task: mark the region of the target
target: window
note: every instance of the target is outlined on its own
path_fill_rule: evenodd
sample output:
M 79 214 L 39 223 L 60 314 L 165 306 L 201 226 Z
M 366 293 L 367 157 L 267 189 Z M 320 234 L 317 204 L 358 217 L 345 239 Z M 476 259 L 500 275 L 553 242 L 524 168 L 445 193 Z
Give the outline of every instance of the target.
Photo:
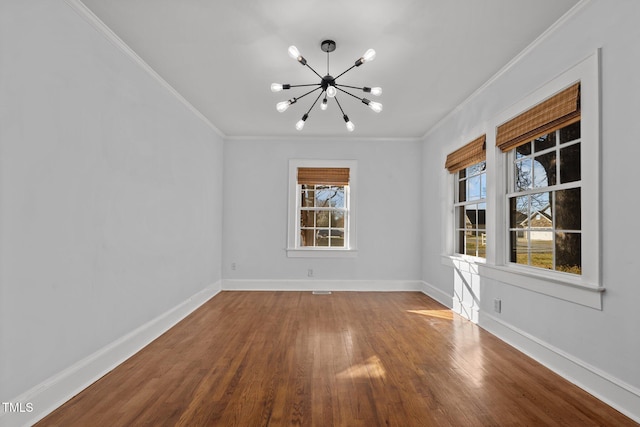
M 508 231 L 509 247 L 509 261 L 516 264 L 580 275 L 582 268 L 581 214 L 582 210 L 581 198 L 580 121 L 580 82 L 573 84 L 507 122 L 498 128 L 496 140 L 497 146 L 508 155 L 507 203 L 509 207 Z
M 356 161 L 290 160 L 289 221 L 288 256 L 353 256 L 355 249 L 355 214 L 354 197 Z
M 486 214 L 487 198 L 486 149 L 486 136 L 483 135 L 447 156 L 447 160 L 445 166 L 450 172 L 455 174 L 454 199 L 454 221 L 455 227 L 454 234 L 455 238 L 454 251 L 459 254 L 477 257 L 486 258 Z
M 513 263 L 574 274 L 581 274 L 582 269 L 581 250 L 582 245 L 581 232 L 581 174 L 580 151 L 580 121 L 546 134 L 517 147 L 509 152 L 509 192 L 507 196 L 509 208 L 509 261 Z
M 299 208 L 300 226 L 299 247 L 335 247 L 344 248 L 345 242 L 345 221 L 348 215 L 347 201 L 349 194 L 349 184 L 332 185 L 320 184 L 300 184 L 299 178 L 300 190 L 300 204 Z M 304 170 L 298 169 L 299 176 Z M 348 168 L 346 171 L 348 177 Z
M 601 244 L 600 203 L 600 145 L 599 50 L 515 103 L 493 119 L 496 147 L 488 156 L 488 187 L 497 189 L 488 197 L 489 213 L 487 228 L 496 244 L 487 251 L 487 262 L 478 266 L 478 272 L 482 277 L 597 309 L 602 309 Z

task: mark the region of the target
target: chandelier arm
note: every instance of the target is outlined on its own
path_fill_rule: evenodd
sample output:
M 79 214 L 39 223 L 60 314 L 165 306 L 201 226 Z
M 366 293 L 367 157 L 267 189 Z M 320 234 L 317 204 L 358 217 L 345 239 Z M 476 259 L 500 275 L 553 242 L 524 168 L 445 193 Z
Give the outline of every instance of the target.
M 356 65 L 354 65 L 350 67 L 346 70 L 334 78 L 334 80 L 338 79 L 338 78 L 346 73 L 352 69 L 356 67 Z
M 343 116 L 345 115 L 345 114 L 337 98 L 337 97 L 338 96 L 334 97 L 334 99 L 338 105 L 341 112 L 342 112 Z
M 314 83 L 312 84 L 306 84 L 294 85 L 290 85 L 289 84 L 290 88 L 297 87 L 314 86 L 320 86 L 322 85 L 318 83 Z
M 344 93 L 345 93 L 361 101 L 363 101 L 363 98 L 361 98 L 355 95 L 351 94 L 351 93 L 344 90 L 339 87 L 337 87 L 337 89 Z
M 308 63 L 306 64 L 305 64 L 309 69 L 319 77 L 322 79 L 323 77 L 319 74 L 317 73 L 315 69 L 313 69 Z
M 320 98 L 324 92 L 323 90 L 318 96 L 309 109 L 306 114 L 306 115 L 310 115 L 309 114 Z
M 354 89 L 363 90 L 365 89 L 363 87 L 359 87 L 347 85 L 340 85 L 336 83 L 335 86 L 338 87 L 338 86 L 350 88 Z
M 316 90 L 321 89 L 321 88 L 320 84 L 317 88 L 311 90 L 300 96 L 295 98 L 297 100 L 302 99 L 300 98 L 304 97 L 309 94 L 316 91 Z

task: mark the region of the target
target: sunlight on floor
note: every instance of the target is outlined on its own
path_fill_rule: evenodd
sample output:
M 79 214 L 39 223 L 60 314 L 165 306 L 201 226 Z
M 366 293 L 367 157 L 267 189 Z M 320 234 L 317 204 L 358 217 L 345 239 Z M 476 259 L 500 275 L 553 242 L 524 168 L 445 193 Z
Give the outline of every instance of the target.
M 385 378 L 386 372 L 379 357 L 374 355 L 365 360 L 364 362 L 351 367 L 337 374 L 337 378 L 341 379 L 352 378 Z
M 407 312 L 432 317 L 449 320 L 453 320 L 453 311 L 446 309 L 442 310 L 407 310 Z

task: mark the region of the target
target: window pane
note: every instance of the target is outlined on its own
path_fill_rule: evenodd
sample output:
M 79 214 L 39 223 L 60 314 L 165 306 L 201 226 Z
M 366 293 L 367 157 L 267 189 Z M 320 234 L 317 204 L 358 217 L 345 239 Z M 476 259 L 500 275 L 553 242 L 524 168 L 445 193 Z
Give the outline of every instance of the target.
M 480 188 L 481 181 L 480 176 L 475 176 L 467 179 L 467 200 L 476 200 L 480 198 L 481 191 Z
M 580 144 L 579 143 L 560 149 L 560 178 L 562 183 L 577 181 L 581 179 L 580 149 Z
M 527 143 L 522 145 L 516 148 L 516 157 L 517 159 L 531 154 L 531 143 L 529 142 Z
M 536 193 L 530 195 L 530 212 L 531 214 L 539 212 L 544 212 L 549 210 L 551 199 L 551 192 L 546 192 L 542 193 Z M 550 212 L 549 213 L 549 217 L 551 217 Z
M 313 190 L 303 190 L 301 193 L 301 201 L 302 207 L 313 207 L 314 205 L 314 194 L 315 194 Z
M 556 146 L 556 135 L 554 131 L 550 133 L 538 138 L 534 141 L 534 147 L 536 152 L 537 152 Z
M 469 176 L 475 175 L 480 173 L 485 170 L 486 166 L 486 163 L 487 162 L 483 161 L 471 166 L 466 169 L 466 175 Z
M 560 144 L 572 141 L 580 138 L 581 134 L 580 133 L 580 122 L 578 122 L 560 129 Z
M 528 196 L 518 196 L 510 199 L 510 228 L 522 228 L 526 227 L 526 220 L 529 215 L 529 200 Z
M 515 163 L 515 190 L 520 191 L 525 190 L 531 188 L 532 182 L 532 172 L 531 159 L 524 159 L 526 160 L 519 161 Z
M 465 226 L 466 219 L 465 212 L 465 206 L 461 206 L 457 208 L 457 227 L 464 230 Z
M 542 155 L 536 156 L 534 159 L 534 187 L 542 187 L 556 185 L 556 152 L 552 151 Z
M 477 218 L 478 228 L 482 230 L 486 229 L 486 203 L 480 203 L 478 205 Z
M 475 231 L 467 231 L 465 234 L 466 241 L 465 242 L 465 254 L 473 256 L 476 256 L 477 252 L 477 232 Z
M 510 234 L 511 246 L 510 250 L 511 254 L 510 261 L 519 264 L 528 265 L 528 231 L 512 231 Z
M 482 230 L 481 229 L 478 233 L 478 257 L 486 258 L 486 233 Z
M 314 227 L 314 211 L 305 210 L 301 210 L 300 215 L 300 226 L 303 227 Z
M 466 195 L 466 186 L 467 182 L 465 178 L 464 180 L 459 181 L 458 186 L 458 200 L 459 202 L 463 202 L 467 200 Z
M 331 213 L 331 227 L 336 228 L 344 228 L 344 212 L 338 211 L 334 211 L 332 212 Z
M 536 231 L 533 227 L 530 232 L 530 241 L 531 265 L 539 268 L 552 269 L 553 267 L 553 233 L 550 231 Z
M 331 231 L 330 242 L 330 246 L 333 247 L 344 247 L 344 231 L 342 230 L 338 230 L 332 229 Z
M 480 193 L 480 198 L 484 199 L 488 196 L 485 195 L 487 194 L 486 187 L 486 173 L 482 173 L 484 174 L 480 175 L 481 180 L 480 189 L 481 195 Z
M 329 203 L 331 207 L 337 207 L 342 208 L 345 206 L 344 201 L 344 187 L 332 187 L 331 190 L 332 191 L 331 196 L 329 200 L 330 203 Z
M 556 192 L 555 199 L 555 206 L 556 228 L 559 230 L 581 230 L 581 188 L 575 188 L 573 189 L 561 190 Z
M 457 243 L 456 252 L 459 253 L 464 254 L 465 242 L 465 230 L 461 230 L 457 232 Z
M 330 212 L 328 211 L 317 211 L 316 214 L 316 226 L 319 227 L 328 227 L 329 225 L 329 220 Z
M 340 186 L 317 186 L 315 194 L 316 206 L 321 207 L 344 207 L 344 187 Z
M 302 231 L 301 229 L 300 241 L 300 245 L 304 247 L 313 246 L 314 246 L 314 230 L 312 229 L 303 229 Z
M 477 229 L 477 205 L 473 204 L 475 205 L 469 205 L 465 206 L 465 228 L 468 229 Z
M 581 274 L 581 233 L 571 233 L 557 232 L 555 245 L 556 253 L 556 270 L 569 273 L 577 274 Z
M 319 229 L 321 230 L 317 230 L 316 237 L 316 246 L 329 246 L 329 230 L 327 229 Z

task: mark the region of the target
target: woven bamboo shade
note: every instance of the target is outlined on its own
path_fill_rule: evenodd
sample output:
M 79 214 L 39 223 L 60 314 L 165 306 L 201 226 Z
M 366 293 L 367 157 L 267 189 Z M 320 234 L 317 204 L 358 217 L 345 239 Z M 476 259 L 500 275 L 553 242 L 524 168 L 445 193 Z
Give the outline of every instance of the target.
M 498 127 L 497 131 L 496 144 L 504 153 L 543 135 L 580 120 L 580 82 L 571 86 Z
M 486 158 L 486 135 L 482 135 L 482 136 L 474 140 L 457 150 L 449 154 L 446 159 L 445 168 L 451 173 L 455 173 L 467 167 L 485 160 Z
M 349 184 L 349 176 L 350 168 L 302 168 L 298 168 L 298 174 L 297 179 L 299 184 L 314 185 L 337 185 L 341 186 Z

